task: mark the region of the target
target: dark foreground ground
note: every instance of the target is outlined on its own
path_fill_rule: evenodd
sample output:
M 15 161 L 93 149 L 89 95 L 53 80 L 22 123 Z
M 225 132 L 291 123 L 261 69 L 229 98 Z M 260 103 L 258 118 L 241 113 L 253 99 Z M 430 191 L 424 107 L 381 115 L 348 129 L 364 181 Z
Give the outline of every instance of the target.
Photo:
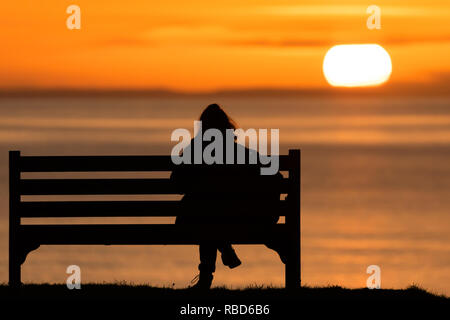
M 370 290 L 365 288 L 361 289 L 348 289 L 336 286 L 324 287 L 304 287 L 290 291 L 283 288 L 259 287 L 250 287 L 243 289 L 214 288 L 208 291 L 195 291 L 191 289 L 183 289 L 161 288 L 144 285 L 120 284 L 82 284 L 80 289 L 69 290 L 65 284 L 27 284 L 15 289 L 11 288 L 7 285 L 0 285 L 0 300 L 25 300 L 29 299 L 48 300 L 144 300 L 152 299 L 163 300 L 177 300 L 196 299 L 210 301 L 225 299 L 254 300 L 262 299 L 281 300 L 304 300 L 308 301 L 323 300 L 358 301 L 370 300 L 387 301 L 423 301 L 450 302 L 448 297 L 431 293 L 414 285 L 406 289 L 390 289 Z
M 311 310 L 318 316 L 323 314 L 330 315 L 345 314 L 347 318 L 359 318 L 369 314 L 383 318 L 379 312 L 387 306 L 390 314 L 396 313 L 403 316 L 425 310 L 430 317 L 432 313 L 443 314 L 450 314 L 450 298 L 433 294 L 414 286 L 402 290 L 382 289 L 378 290 L 360 289 L 347 289 L 339 287 L 304 287 L 294 290 L 271 288 L 250 287 L 242 290 L 232 290 L 224 288 L 214 288 L 206 292 L 200 292 L 184 289 L 159 288 L 142 285 L 112 284 L 82 284 L 81 289 L 70 290 L 64 285 L 45 285 L 25 285 L 15 289 L 5 285 L 0 285 L 0 302 L 4 307 L 20 305 L 28 312 L 30 303 L 37 303 L 49 315 L 49 311 L 61 306 L 66 309 L 79 311 L 86 305 L 97 307 L 102 315 L 111 314 L 116 315 L 125 310 L 130 319 L 137 318 L 130 315 L 135 311 L 144 312 L 145 318 L 164 319 L 241 319 L 271 319 L 300 318 Z M 91 315 L 93 309 L 89 309 Z

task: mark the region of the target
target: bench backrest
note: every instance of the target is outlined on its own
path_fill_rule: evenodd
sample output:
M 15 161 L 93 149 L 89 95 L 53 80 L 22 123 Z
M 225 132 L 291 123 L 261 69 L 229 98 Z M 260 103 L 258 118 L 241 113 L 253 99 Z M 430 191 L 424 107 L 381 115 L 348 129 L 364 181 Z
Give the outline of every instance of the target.
M 116 200 L 98 201 L 22 201 L 21 196 L 68 195 L 108 195 L 112 196 L 125 195 L 158 195 L 179 194 L 183 192 L 168 178 L 161 179 L 135 178 L 107 179 L 103 178 L 81 179 L 50 178 L 40 179 L 21 178 L 21 173 L 30 172 L 63 172 L 67 173 L 96 172 L 152 172 L 171 171 L 177 166 L 173 164 L 170 156 L 21 156 L 19 151 L 10 151 L 10 218 L 20 223 L 20 218 L 61 217 L 153 217 L 176 216 L 180 214 L 180 209 L 183 204 L 180 200 L 132 200 L 120 201 Z M 287 194 L 289 200 L 280 200 L 277 207 L 280 216 L 286 216 L 287 223 L 290 215 L 295 220 L 299 218 L 300 184 L 300 150 L 290 150 L 288 155 L 279 155 L 280 172 L 287 171 L 288 175 L 276 186 L 281 194 Z M 241 185 L 242 189 L 258 191 L 258 187 L 265 185 L 254 180 L 250 185 L 245 184 Z M 271 176 L 260 176 L 261 182 Z M 225 193 L 229 186 L 224 186 Z M 233 186 L 235 191 L 240 186 Z M 191 187 L 195 189 L 195 181 Z

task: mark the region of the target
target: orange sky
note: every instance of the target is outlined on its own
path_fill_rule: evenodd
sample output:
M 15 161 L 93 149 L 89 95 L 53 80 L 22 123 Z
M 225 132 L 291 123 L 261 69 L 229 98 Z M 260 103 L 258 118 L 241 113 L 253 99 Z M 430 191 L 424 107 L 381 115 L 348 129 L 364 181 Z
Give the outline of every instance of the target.
M 90 0 L 20 0 L 4 2 L 0 8 L 0 89 L 17 88 L 118 88 L 125 89 L 158 88 L 191 91 L 244 88 L 297 88 L 328 87 L 322 72 L 322 61 L 326 52 L 332 45 L 340 43 L 379 43 L 390 53 L 393 65 L 393 72 L 389 83 L 422 82 L 448 84 L 450 77 L 450 2 L 446 0 L 403 0 L 352 1 L 238 0 L 217 1 L 195 0 L 167 0 L 163 1 L 135 0 L 122 1 Z M 71 3 L 81 6 L 82 30 L 67 30 L 65 22 L 68 16 L 65 11 Z M 364 10 L 371 4 L 377 4 L 382 9 L 381 30 L 367 30 L 366 25 L 367 15 Z

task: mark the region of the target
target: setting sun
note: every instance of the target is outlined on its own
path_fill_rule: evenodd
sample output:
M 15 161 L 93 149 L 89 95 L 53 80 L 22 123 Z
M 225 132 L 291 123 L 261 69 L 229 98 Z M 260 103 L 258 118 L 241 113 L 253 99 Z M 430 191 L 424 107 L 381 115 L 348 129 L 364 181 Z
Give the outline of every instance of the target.
M 392 67 L 390 56 L 384 48 L 376 44 L 353 44 L 349 45 L 338 45 L 331 48 L 326 54 L 323 63 L 323 70 L 326 80 L 333 86 L 353 87 L 378 85 L 387 81 L 391 75 Z

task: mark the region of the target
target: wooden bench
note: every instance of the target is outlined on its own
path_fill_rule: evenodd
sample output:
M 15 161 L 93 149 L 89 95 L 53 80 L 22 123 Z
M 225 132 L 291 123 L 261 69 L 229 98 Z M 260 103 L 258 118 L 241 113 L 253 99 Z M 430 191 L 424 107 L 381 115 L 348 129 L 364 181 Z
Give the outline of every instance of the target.
M 134 195 L 155 194 L 162 195 L 182 193 L 174 187 L 170 179 L 135 179 L 123 178 L 99 179 L 33 178 L 22 178 L 20 174 L 29 172 L 58 173 L 104 172 L 103 174 L 118 172 L 151 172 L 172 171 L 175 166 L 172 162 L 170 156 L 21 156 L 20 151 L 9 151 L 9 190 L 10 194 L 9 247 L 9 285 L 14 286 L 21 285 L 21 267 L 28 253 L 43 245 L 193 245 L 203 241 L 226 240 L 234 244 L 262 244 L 270 238 L 275 238 L 285 242 L 289 249 L 288 259 L 285 268 L 285 283 L 287 288 L 300 287 L 300 150 L 290 150 L 288 155 L 279 156 L 280 171 L 288 171 L 288 177 L 283 179 L 279 192 L 288 195 L 287 200 L 280 200 L 272 210 L 277 210 L 280 216 L 285 216 L 285 221 L 269 227 L 253 228 L 248 225 L 234 225 L 232 234 L 199 226 L 185 227 L 173 224 L 23 224 L 20 218 L 115 217 L 171 217 L 179 215 L 184 210 L 182 201 L 141 200 L 125 201 L 120 200 L 108 201 L 54 201 L 38 200 L 25 201 L 21 196 L 74 195 Z

